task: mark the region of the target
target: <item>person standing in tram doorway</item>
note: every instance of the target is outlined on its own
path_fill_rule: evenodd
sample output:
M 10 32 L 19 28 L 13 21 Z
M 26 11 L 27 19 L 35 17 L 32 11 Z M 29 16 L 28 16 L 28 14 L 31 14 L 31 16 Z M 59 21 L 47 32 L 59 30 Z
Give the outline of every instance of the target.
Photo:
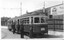
M 20 29 L 19 18 L 18 20 L 17 29 L 17 33 L 19 33 Z
M 13 33 L 14 34 L 16 30 L 15 27 L 15 22 L 12 21 L 12 25 Z
M 21 34 L 20 35 L 21 38 L 24 38 L 24 27 L 23 23 L 25 22 L 22 21 L 20 29 Z

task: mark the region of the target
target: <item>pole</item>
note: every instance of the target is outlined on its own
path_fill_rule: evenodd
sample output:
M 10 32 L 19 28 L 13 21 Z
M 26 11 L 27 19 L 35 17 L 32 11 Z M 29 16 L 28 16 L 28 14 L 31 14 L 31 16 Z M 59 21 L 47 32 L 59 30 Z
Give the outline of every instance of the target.
M 20 4 L 20 15 L 22 15 L 22 1 Z
M 44 0 L 43 9 L 44 14 L 45 12 L 45 2 Z
M 26 10 L 27 15 L 28 14 L 28 10 Z

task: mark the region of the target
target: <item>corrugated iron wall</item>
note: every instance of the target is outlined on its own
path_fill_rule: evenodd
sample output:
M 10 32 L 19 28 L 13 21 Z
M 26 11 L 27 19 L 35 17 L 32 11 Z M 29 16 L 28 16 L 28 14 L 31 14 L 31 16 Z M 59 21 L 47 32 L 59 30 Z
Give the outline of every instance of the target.
M 53 16 L 53 18 L 49 18 L 48 21 L 48 29 L 50 30 L 59 31 L 63 31 L 63 15 L 57 15 Z

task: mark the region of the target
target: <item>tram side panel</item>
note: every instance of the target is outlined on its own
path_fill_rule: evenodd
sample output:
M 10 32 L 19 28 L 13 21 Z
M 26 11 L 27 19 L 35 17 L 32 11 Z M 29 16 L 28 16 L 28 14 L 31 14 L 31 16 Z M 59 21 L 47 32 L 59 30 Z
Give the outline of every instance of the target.
M 24 25 L 24 32 L 30 32 L 30 29 L 31 25 Z
M 33 27 L 33 33 L 36 34 L 41 34 L 48 33 L 48 28 L 47 24 L 39 24 L 37 25 L 24 25 L 24 32 L 29 33 L 30 31 L 30 27 Z
M 48 29 L 47 24 L 37 24 L 39 25 L 34 25 L 33 27 L 33 31 L 35 34 L 40 33 L 41 34 L 48 33 Z

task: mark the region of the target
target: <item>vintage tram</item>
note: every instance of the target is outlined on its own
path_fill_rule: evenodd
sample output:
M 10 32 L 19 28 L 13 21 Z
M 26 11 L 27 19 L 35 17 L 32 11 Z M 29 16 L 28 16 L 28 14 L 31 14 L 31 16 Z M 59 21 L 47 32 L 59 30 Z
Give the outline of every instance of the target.
M 8 30 L 11 31 L 12 30 L 11 25 L 12 25 L 12 21 L 8 20 L 10 21 L 7 21 Z
M 11 19 L 16 21 L 17 24 L 17 20 L 19 20 L 19 24 L 21 24 L 23 20 L 24 29 L 24 33 L 28 35 L 30 35 L 31 38 L 31 34 L 32 35 L 36 34 L 35 35 L 48 33 L 48 27 L 47 20 L 47 16 L 42 13 L 43 14 L 39 14 L 35 13 L 37 14 L 31 13 L 27 13 L 29 14 L 25 14 L 16 18 Z M 7 21 L 12 21 L 10 20 L 9 20 Z M 9 28 L 11 28 L 10 25 Z

